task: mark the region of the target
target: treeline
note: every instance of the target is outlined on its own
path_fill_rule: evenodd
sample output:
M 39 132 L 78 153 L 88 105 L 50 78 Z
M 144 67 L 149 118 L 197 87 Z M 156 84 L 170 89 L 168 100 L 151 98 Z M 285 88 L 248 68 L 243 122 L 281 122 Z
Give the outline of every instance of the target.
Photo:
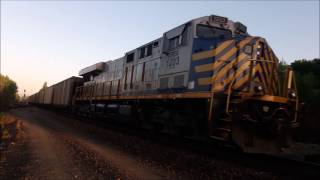
M 303 59 L 304 60 L 297 60 L 292 63 L 291 62 L 291 66 L 294 70 L 298 89 L 299 97 L 302 101 L 308 104 L 313 106 L 320 105 L 320 59 L 307 60 Z
M 301 123 L 300 136 L 299 137 L 303 140 L 320 143 L 320 60 L 318 57 L 317 59 L 309 60 L 303 59 L 294 61 L 291 65 L 295 73 L 295 77 L 297 85 L 298 93 L 299 98 L 300 102 L 304 104 L 301 108 L 301 112 L 302 118 Z
M 2 111 L 8 108 L 9 108 L 9 106 L 15 103 L 17 95 L 17 87 L 16 83 L 7 76 L 4 76 L 0 74 L 0 111 Z

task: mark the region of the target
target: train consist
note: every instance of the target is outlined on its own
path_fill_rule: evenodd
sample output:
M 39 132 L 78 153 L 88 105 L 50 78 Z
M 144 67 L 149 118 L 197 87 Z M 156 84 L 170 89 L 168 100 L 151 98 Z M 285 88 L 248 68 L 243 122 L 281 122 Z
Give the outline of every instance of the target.
M 29 102 L 35 104 L 65 108 L 79 114 L 101 114 L 106 117 L 110 114 L 115 114 L 134 126 L 140 128 L 144 128 L 159 132 L 185 136 L 191 138 L 199 139 L 214 140 L 238 146 L 245 152 L 264 153 L 280 153 L 282 149 L 290 146 L 292 130 L 299 126 L 298 101 L 293 72 L 289 67 L 286 71 L 285 76 L 280 79 L 279 70 L 279 61 L 267 41 L 263 38 L 249 35 L 246 26 L 239 22 L 234 22 L 224 17 L 212 15 L 194 19 L 164 33 L 161 37 L 125 53 L 123 57 L 105 62 L 101 62 L 80 70 L 79 75 L 83 78 L 73 77 L 47 88 L 42 89 L 37 93 L 29 97 Z

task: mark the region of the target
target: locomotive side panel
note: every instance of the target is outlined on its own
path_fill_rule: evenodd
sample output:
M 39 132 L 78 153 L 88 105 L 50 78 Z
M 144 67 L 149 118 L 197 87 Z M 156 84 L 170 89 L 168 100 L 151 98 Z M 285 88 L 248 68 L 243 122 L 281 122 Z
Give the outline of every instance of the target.
M 193 39 L 192 35 L 193 33 L 191 23 L 186 23 L 163 34 L 163 39 L 164 43 L 163 44 L 163 52 L 161 58 L 159 74 L 159 88 L 161 92 L 170 91 L 181 90 L 185 91 L 187 87 L 188 79 L 188 75 L 190 67 L 191 53 Z
M 160 64 L 162 45 L 162 37 L 156 40 L 146 44 L 136 49 L 126 53 L 123 72 L 121 87 L 123 91 L 122 95 L 136 95 L 145 93 L 145 90 L 148 89 L 147 92 L 151 92 L 153 90 L 157 88 L 157 77 L 158 71 Z

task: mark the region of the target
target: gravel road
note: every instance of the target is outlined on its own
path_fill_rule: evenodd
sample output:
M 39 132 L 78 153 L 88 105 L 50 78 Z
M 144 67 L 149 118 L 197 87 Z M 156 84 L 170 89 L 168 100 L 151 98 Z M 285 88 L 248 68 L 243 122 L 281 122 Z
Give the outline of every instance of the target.
M 21 127 L 19 128 L 17 137 L 10 145 L 5 153 L 6 159 L 1 161 L 0 170 L 0 179 L 152 179 L 260 179 L 288 179 L 295 178 L 289 174 L 277 174 L 264 169 L 245 166 L 244 163 L 238 163 L 224 160 L 220 158 L 209 157 L 205 155 L 195 154 L 187 150 L 179 149 L 141 138 L 101 127 L 63 116 L 54 112 L 34 107 L 14 109 L 9 114 L 10 117 L 18 121 Z
M 13 177 L 24 179 L 164 179 L 169 178 L 170 174 L 165 170 L 143 164 L 137 159 L 107 144 L 98 144 L 88 138 L 91 138 L 72 124 L 75 124 L 68 119 L 51 112 L 32 107 L 14 110 L 10 113 L 13 117 L 19 119 L 22 123 L 23 137 L 15 143 L 22 143 L 25 149 L 23 149 L 24 157 L 16 157 L 23 152 L 13 151 L 18 155 L 14 158 L 20 158 L 27 162 L 20 164 L 16 162 L 14 164 L 22 167 L 11 166 L 10 174 L 6 174 L 6 178 L 10 179 Z M 19 174 L 13 174 L 16 168 L 22 169 Z

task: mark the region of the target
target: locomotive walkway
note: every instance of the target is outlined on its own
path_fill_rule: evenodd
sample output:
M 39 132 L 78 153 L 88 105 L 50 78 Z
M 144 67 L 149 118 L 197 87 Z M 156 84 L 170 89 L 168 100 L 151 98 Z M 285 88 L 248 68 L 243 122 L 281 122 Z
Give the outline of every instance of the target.
M 75 120 L 54 112 L 34 107 L 27 107 L 12 110 L 7 114 L 8 118 L 17 122 L 16 134 L 5 150 L 0 150 L 0 179 L 152 179 L 254 179 L 289 179 L 302 178 L 290 171 L 274 172 L 272 170 L 259 167 L 259 163 L 249 166 L 243 161 L 225 157 L 220 157 L 222 155 L 210 156 L 180 148 L 167 146 L 149 139 L 144 139 L 139 137 L 90 124 L 86 121 Z

